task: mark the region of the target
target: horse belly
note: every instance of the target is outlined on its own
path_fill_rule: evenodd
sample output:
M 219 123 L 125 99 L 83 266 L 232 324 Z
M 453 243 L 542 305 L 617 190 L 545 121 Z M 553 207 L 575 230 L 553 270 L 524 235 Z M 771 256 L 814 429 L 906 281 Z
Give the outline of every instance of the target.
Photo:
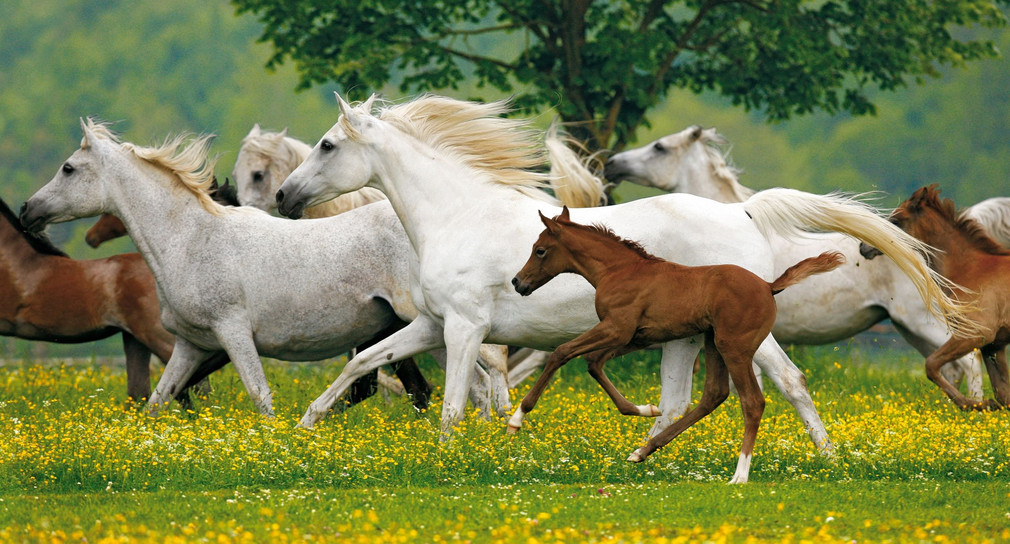
M 282 312 L 258 321 L 253 330 L 254 340 L 258 351 L 261 355 L 284 360 L 306 361 L 324 359 L 342 354 L 373 338 L 397 319 L 390 309 L 376 302 L 353 307 L 341 307 L 317 311 L 304 311 Z

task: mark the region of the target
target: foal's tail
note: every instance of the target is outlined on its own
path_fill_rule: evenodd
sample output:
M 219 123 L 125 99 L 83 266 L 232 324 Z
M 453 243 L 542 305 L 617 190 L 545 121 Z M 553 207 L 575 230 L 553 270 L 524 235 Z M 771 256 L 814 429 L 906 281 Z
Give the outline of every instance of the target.
M 803 280 L 812 275 L 831 271 L 844 263 L 846 259 L 842 253 L 835 251 L 825 252 L 818 256 L 805 259 L 790 267 L 778 278 L 769 284 L 771 290 L 773 295 L 778 293 L 786 288 Z
M 581 143 L 566 135 L 560 135 L 556 124 L 552 124 L 548 130 L 545 139 L 550 165 L 550 186 L 561 203 L 570 207 L 596 207 L 606 203 L 605 182 L 593 173 L 593 164 L 601 162 L 596 156 L 587 152 L 581 156 L 573 150 L 572 146 L 585 150 Z
M 890 258 L 910 278 L 929 309 L 938 318 L 946 322 L 952 333 L 970 335 L 979 330 L 979 325 L 965 316 L 971 305 L 957 302 L 944 292 L 944 288 L 950 288 L 953 284 L 928 266 L 924 258 L 931 251 L 930 247 L 879 216 L 876 210 L 868 204 L 840 194 L 816 195 L 795 190 L 778 188 L 758 192 L 741 204 L 765 236 L 775 233 L 788 237 L 801 236 L 803 232 L 818 231 L 840 232 L 852 236 L 877 248 Z

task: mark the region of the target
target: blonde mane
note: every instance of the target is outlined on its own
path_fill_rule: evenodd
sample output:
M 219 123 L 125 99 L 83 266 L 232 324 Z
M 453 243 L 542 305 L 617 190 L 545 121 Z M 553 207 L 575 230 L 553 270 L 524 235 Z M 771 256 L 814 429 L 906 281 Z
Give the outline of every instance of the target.
M 140 159 L 170 172 L 177 185 L 193 194 L 206 210 L 215 215 L 220 215 L 235 208 L 226 207 L 214 201 L 210 195 L 210 190 L 214 176 L 215 158 L 208 157 L 209 147 L 213 135 L 193 136 L 186 133 L 167 138 L 159 147 L 145 147 L 122 141 L 110 130 L 108 124 L 95 121 L 89 117 L 86 122 L 89 130 L 96 136 L 111 141 Z M 82 141 L 82 148 L 86 147 L 86 141 Z
M 714 176 L 719 182 L 723 183 L 730 193 L 740 202 L 747 200 L 755 191 L 739 183 L 738 179 L 742 171 L 733 165 L 729 157 L 728 142 L 724 137 L 713 130 L 704 130 L 699 140 L 702 145 Z
M 543 146 L 543 132 L 534 128 L 528 120 L 508 119 L 500 116 L 510 112 L 509 101 L 504 100 L 487 103 L 472 102 L 431 95 L 423 95 L 408 102 L 380 107 L 378 118 L 446 155 L 487 176 L 496 183 L 510 186 L 523 193 L 541 200 L 550 197 L 540 189 L 549 186 L 550 174 L 536 171 L 548 161 Z M 352 140 L 361 138 L 343 115 L 338 122 Z

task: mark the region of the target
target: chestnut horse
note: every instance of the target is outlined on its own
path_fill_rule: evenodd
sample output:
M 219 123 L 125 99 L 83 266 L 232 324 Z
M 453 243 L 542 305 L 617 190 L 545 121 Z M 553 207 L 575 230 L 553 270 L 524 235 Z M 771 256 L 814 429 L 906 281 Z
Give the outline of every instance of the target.
M 1010 382 L 1004 349 L 1010 342 L 1010 252 L 988 236 L 982 226 L 964 212 L 958 213 L 951 199 L 940 199 L 936 184 L 920 189 L 893 211 L 891 221 L 902 229 L 938 250 L 929 263 L 938 272 L 955 284 L 952 288 L 954 297 L 973 302 L 974 309 L 967 316 L 980 325 L 974 332 L 957 334 L 928 356 L 925 363 L 927 377 L 941 388 L 963 410 L 1007 407 L 1010 403 Z M 995 401 L 976 403 L 962 394 L 939 372 L 944 365 L 975 350 L 980 349 L 995 395 Z
M 570 359 L 585 354 L 590 375 L 602 386 L 623 415 L 659 416 L 659 409 L 651 405 L 635 406 L 614 387 L 603 370 L 603 364 L 611 358 L 659 343 L 704 333 L 707 373 L 702 398 L 697 406 L 631 454 L 629 461 L 640 462 L 720 405 L 728 397 L 730 376 L 738 390 L 745 419 L 744 437 L 737 469 L 730 483 L 744 483 L 748 480 L 750 462 L 765 401 L 752 367 L 753 356 L 773 327 L 777 310 L 773 295 L 811 275 L 832 270 L 844 262 L 841 252 L 828 252 L 798 262 L 771 283 L 737 265 L 683 266 L 649 254 L 639 244 L 619 237 L 605 227 L 581 225 L 570 220 L 567 206 L 554 220 L 539 214 L 546 228 L 533 245 L 532 255 L 512 281 L 517 292 L 525 297 L 564 271 L 582 275 L 596 288 L 595 305 L 600 323 L 580 336 L 559 346 L 550 356 L 543 371 L 509 421 L 509 432 L 517 431 L 525 414 L 532 410 L 553 374 Z
M 122 333 L 127 372 L 127 395 L 136 400 L 150 397 L 150 356 L 152 352 L 165 363 L 173 352 L 174 338 L 162 325 L 154 277 L 139 254 L 133 253 L 93 260 L 74 260 L 44 238 L 27 233 L 6 203 L 0 200 L 0 312 L 0 334 L 24 339 L 63 343 L 84 343 Z

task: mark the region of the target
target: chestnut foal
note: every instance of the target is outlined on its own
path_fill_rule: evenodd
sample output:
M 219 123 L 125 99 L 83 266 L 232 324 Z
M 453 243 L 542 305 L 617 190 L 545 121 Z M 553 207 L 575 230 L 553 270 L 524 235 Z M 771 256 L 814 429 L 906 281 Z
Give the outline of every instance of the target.
M 988 236 L 982 226 L 962 212 L 958 213 L 953 202 L 948 199 L 941 200 L 936 184 L 917 190 L 911 197 L 896 208 L 889 219 L 899 227 L 938 250 L 930 260 L 931 267 L 954 284 L 951 288 L 955 297 L 962 301 L 973 303 L 973 309 L 967 313 L 967 318 L 978 325 L 971 334 L 956 334 L 925 359 L 927 377 L 936 384 L 963 410 L 984 410 L 1010 406 L 1010 384 L 1005 349 L 1010 342 L 1010 252 Z M 943 377 L 940 371 L 943 366 L 964 355 L 971 353 L 975 348 L 980 350 L 996 399 L 978 404 L 968 398 Z
M 724 265 L 691 267 L 669 262 L 649 254 L 638 243 L 622 239 L 605 227 L 581 225 L 570 221 L 566 207 L 554 220 L 540 215 L 546 228 L 534 244 L 531 257 L 512 281 L 517 292 L 526 297 L 562 272 L 582 274 L 596 289 L 595 304 L 600 323 L 582 335 L 558 347 L 548 359 L 545 368 L 509 421 L 509 432 L 518 431 L 524 416 L 532 410 L 553 374 L 570 359 L 585 354 L 589 370 L 624 415 L 656 416 L 659 412 L 652 405 L 636 406 L 626 399 L 608 379 L 602 367 L 607 360 L 657 343 L 705 334 L 706 379 L 701 400 L 697 406 L 630 455 L 629 461 L 640 462 L 713 410 L 728 397 L 730 376 L 739 393 L 745 420 L 744 439 L 736 471 L 730 483 L 746 483 L 764 401 L 751 365 L 754 353 L 770 332 L 776 317 L 774 294 L 810 275 L 831 270 L 845 262 L 841 252 L 827 252 L 792 266 L 771 284 L 740 266 Z

